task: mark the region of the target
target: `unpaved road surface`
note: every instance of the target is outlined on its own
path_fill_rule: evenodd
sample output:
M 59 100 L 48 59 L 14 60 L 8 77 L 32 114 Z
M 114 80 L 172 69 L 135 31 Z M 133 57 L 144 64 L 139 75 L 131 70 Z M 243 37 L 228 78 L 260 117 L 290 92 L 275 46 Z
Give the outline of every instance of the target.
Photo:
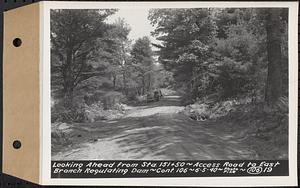
M 167 96 L 160 101 L 132 107 L 123 118 L 117 120 L 89 123 L 73 124 L 68 135 L 69 145 L 61 148 L 59 151 L 52 151 L 52 160 L 203 160 L 250 159 L 254 158 L 255 154 L 243 141 L 243 139 L 227 133 L 213 121 L 197 122 L 179 112 L 185 108 L 179 104 L 179 97 L 175 96 Z

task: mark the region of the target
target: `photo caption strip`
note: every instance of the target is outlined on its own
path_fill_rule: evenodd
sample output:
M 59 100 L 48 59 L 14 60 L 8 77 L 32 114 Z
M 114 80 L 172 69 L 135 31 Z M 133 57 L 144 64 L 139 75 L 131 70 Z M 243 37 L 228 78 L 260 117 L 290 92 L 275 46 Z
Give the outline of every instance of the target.
M 288 176 L 288 160 L 222 160 L 218 161 L 208 160 L 206 161 L 52 161 L 51 169 L 51 177 L 54 178 L 119 178 L 142 177 L 208 177 L 212 176 L 216 177 L 237 176 Z

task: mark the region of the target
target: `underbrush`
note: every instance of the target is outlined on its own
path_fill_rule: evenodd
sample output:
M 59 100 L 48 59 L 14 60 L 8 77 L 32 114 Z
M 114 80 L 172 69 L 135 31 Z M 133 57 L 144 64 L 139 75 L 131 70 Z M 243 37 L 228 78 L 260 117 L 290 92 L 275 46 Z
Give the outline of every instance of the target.
M 101 102 L 100 102 L 87 106 L 89 105 L 85 105 L 84 110 L 85 118 L 85 122 L 94 122 L 100 120 L 110 120 L 118 118 L 124 115 L 125 111 L 124 105 L 120 103 L 115 104 L 112 108 L 108 110 L 104 110 Z
M 184 113 L 194 120 L 201 121 L 215 121 L 215 125 L 235 136 L 237 140 L 247 143 L 257 154 L 258 159 L 288 159 L 288 99 L 285 97 L 281 97 L 277 103 L 271 106 L 264 103 L 254 103 L 247 99 L 231 100 L 213 103 L 214 104 L 197 103 L 189 105 L 185 108 Z
M 208 119 L 216 119 L 227 115 L 231 112 L 233 112 L 237 110 L 239 106 L 248 104 L 252 101 L 249 99 L 242 99 L 238 100 L 235 99 L 231 100 L 223 101 L 219 102 L 215 102 L 207 101 L 208 102 L 199 101 L 193 104 L 189 105 L 186 106 L 184 112 L 185 114 L 198 121 L 204 121 Z
M 120 103 L 115 104 L 111 109 L 105 110 L 104 111 L 103 104 L 100 102 L 96 103 L 89 105 L 86 104 L 74 106 L 71 108 L 67 108 L 63 106 L 55 106 L 52 110 L 52 122 L 58 122 L 71 123 L 75 122 L 79 123 L 88 122 L 93 122 L 101 120 L 109 120 L 118 118 L 124 115 L 125 111 L 124 105 Z
M 111 92 L 107 93 L 103 92 L 99 92 L 92 94 L 79 94 L 70 101 L 66 98 L 62 98 L 53 103 L 51 107 L 51 122 L 56 123 L 54 122 L 67 123 L 78 123 L 93 122 L 101 120 L 109 120 L 118 118 L 123 115 L 125 111 L 123 101 L 124 96 L 118 92 Z

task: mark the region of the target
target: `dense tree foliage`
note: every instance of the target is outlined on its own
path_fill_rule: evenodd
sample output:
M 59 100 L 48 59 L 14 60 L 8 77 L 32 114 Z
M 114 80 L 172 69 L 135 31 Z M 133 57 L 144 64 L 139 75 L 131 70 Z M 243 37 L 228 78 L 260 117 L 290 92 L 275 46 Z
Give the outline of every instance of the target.
M 82 82 L 100 74 L 104 74 L 103 72 L 104 68 L 102 62 L 98 58 L 98 53 L 103 50 L 102 45 L 104 43 L 108 43 L 108 39 L 105 35 L 110 26 L 103 21 L 115 11 L 113 10 L 104 10 L 100 11 L 94 10 L 51 10 L 51 51 L 52 59 L 51 64 L 52 82 L 55 86 L 62 87 L 62 93 L 64 96 L 72 101 L 74 89 Z
M 156 30 L 152 33 L 156 38 L 162 42 L 158 47 L 160 48 L 159 56 L 159 60 L 167 70 L 174 72 L 174 78 L 177 84 L 177 87 L 179 87 L 186 91 L 186 93 L 191 93 L 193 96 L 198 93 L 199 82 L 200 78 L 199 73 L 205 73 L 206 62 L 209 56 L 210 50 L 209 44 L 211 43 L 215 34 L 216 28 L 214 21 L 210 18 L 211 12 L 207 9 L 155 9 L 150 12 L 149 17 L 153 25 L 157 26 Z
M 286 13 L 284 9 L 244 9 L 232 8 L 230 9 L 154 9 L 150 11 L 149 18 L 151 22 L 156 28 L 152 35 L 162 42 L 156 45 L 160 49 L 159 54 L 159 60 L 164 66 L 168 70 L 173 72 L 177 87 L 185 93 L 187 102 L 191 102 L 209 96 L 216 96 L 219 100 L 240 97 L 249 97 L 256 101 L 265 101 L 273 103 L 279 98 L 287 94 L 287 88 L 283 87 L 282 80 L 286 83 L 287 75 L 287 55 L 280 51 L 287 50 Z
M 106 109 L 110 109 L 121 100 L 123 101 L 136 99 L 137 95 L 143 95 L 153 89 L 155 80 L 154 59 L 150 41 L 147 37 L 139 38 L 134 44 L 128 39 L 128 35 L 131 29 L 124 19 L 118 19 L 113 23 L 109 23 L 105 20 L 117 11 L 112 9 L 106 10 L 75 10 L 67 9 L 63 10 L 51 10 L 51 78 L 52 98 L 56 114 L 67 112 L 76 116 L 65 119 L 79 120 L 85 117 L 76 117 L 80 114 L 85 114 L 81 110 L 100 101 L 99 105 Z
M 140 82 L 139 84 L 141 87 L 139 94 L 144 95 L 145 93 L 150 91 L 153 87 L 153 81 L 154 77 L 153 70 L 154 61 L 153 57 L 153 53 L 150 45 L 151 43 L 148 37 L 144 37 L 137 40 L 136 41 L 133 45 L 131 52 L 132 60 L 132 65 L 133 65 L 135 69 L 134 70 L 137 74 L 137 78 Z

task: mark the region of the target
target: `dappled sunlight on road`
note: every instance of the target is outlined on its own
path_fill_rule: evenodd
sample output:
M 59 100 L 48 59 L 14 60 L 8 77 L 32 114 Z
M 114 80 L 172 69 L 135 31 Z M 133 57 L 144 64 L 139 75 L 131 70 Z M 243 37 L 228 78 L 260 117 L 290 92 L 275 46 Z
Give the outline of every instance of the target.
M 165 96 L 165 99 L 180 99 L 180 96 L 179 96 L 173 95 L 175 96 Z
M 232 135 L 224 133 L 222 129 L 217 129 L 214 122 L 198 122 L 191 119 L 180 112 L 183 108 L 179 102 L 179 98 L 166 97 L 165 99 L 156 103 L 150 103 L 146 105 L 133 107 L 129 110 L 127 115 L 120 119 L 109 121 L 76 124 L 72 125 L 72 132 L 69 138 L 72 144 L 67 148 L 53 154 L 52 159 L 59 160 L 131 160 L 200 160 L 251 159 L 255 158 L 255 153 Z
M 142 104 L 144 105 L 139 105 L 135 107 L 131 107 L 128 113 L 125 117 L 142 117 L 149 116 L 157 114 L 174 114 L 178 113 L 184 109 L 184 106 L 180 106 L 180 101 L 179 103 L 180 97 L 181 96 L 166 96 L 157 102 L 147 103 Z
M 149 116 L 157 114 L 166 114 L 171 113 L 171 114 L 180 112 L 181 111 L 185 108 L 184 107 L 178 106 L 162 106 L 160 107 L 156 107 L 144 109 L 139 109 L 134 112 L 127 115 L 124 117 L 142 117 Z

